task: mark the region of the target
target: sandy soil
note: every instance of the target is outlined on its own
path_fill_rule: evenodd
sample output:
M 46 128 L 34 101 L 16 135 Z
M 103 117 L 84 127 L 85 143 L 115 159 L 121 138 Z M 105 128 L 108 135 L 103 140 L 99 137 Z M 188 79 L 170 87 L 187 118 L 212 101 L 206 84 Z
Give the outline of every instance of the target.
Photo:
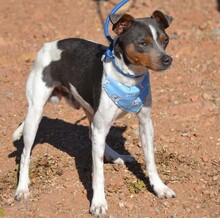
M 129 115 L 116 122 L 109 135 L 108 140 L 112 147 L 122 153 L 133 155 L 137 159 L 134 163 L 124 166 L 105 163 L 106 192 L 109 208 L 107 217 L 115 218 L 122 217 L 144 218 L 149 217 L 220 217 L 220 133 L 219 129 L 220 117 L 220 15 L 217 9 L 217 2 L 213 0 L 168 1 L 152 0 L 136 0 L 125 9 L 135 17 L 150 16 L 154 10 L 159 9 L 174 17 L 174 21 L 168 31 L 171 39 L 168 51 L 174 59 L 173 66 L 165 73 L 151 72 L 151 79 L 153 98 L 153 117 L 155 129 L 155 136 L 156 158 L 158 169 L 162 178 L 178 195 L 175 199 L 160 199 L 151 193 L 144 165 L 144 159 L 142 149 L 139 141 L 138 126 L 135 116 Z M 17 180 L 17 171 L 23 145 L 22 140 L 13 144 L 11 138 L 12 133 L 23 119 L 25 115 L 27 107 L 25 96 L 25 83 L 37 52 L 44 42 L 71 37 L 81 37 L 107 44 L 103 34 L 102 22 L 117 1 L 104 1 L 100 2 L 89 0 L 40 0 L 36 1 L 24 0 L 0 0 L 0 134 L 0 217 L 15 218 L 32 217 L 36 218 L 69 217 L 90 217 L 89 210 L 92 192 L 91 183 L 91 144 L 88 137 L 88 124 L 82 111 L 71 110 L 63 101 L 59 106 L 47 105 L 32 154 L 31 171 L 30 201 L 14 202 L 14 196 Z

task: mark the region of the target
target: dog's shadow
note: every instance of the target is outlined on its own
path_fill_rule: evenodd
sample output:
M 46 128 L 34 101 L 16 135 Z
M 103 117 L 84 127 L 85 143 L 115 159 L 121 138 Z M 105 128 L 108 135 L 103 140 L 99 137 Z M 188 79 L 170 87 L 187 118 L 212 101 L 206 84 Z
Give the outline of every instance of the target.
M 60 150 L 75 158 L 75 164 L 80 180 L 85 188 L 87 192 L 87 198 L 91 203 L 92 195 L 92 167 L 91 142 L 89 139 L 89 128 L 81 125 L 69 123 L 65 121 L 58 119 L 52 119 L 45 117 L 43 117 L 38 130 L 34 145 L 32 151 L 36 145 L 40 143 L 48 143 Z M 126 127 L 112 127 L 107 138 L 107 143 L 110 144 L 113 149 L 122 154 L 131 154 L 125 149 L 124 144 L 126 139 L 121 135 L 126 129 Z M 139 179 L 143 180 L 149 192 L 153 193 L 148 180 L 142 169 L 140 164 L 135 160 L 133 162 L 128 164 L 126 163 L 127 168 Z M 15 157 L 16 164 L 19 164 L 24 145 L 23 142 L 23 138 L 13 143 L 15 147 L 17 150 L 8 155 L 10 158 Z

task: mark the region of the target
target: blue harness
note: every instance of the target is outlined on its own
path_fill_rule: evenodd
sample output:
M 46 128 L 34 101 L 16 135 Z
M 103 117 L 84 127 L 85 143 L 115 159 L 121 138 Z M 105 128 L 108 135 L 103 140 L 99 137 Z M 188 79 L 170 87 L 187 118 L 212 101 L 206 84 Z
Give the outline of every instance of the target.
M 103 88 L 106 92 L 112 101 L 120 108 L 127 111 L 132 113 L 136 113 L 142 108 L 147 97 L 149 93 L 150 89 L 149 73 L 147 73 L 142 81 L 142 82 L 137 85 L 129 87 L 122 84 L 116 81 L 109 76 L 107 74 L 106 76 Z

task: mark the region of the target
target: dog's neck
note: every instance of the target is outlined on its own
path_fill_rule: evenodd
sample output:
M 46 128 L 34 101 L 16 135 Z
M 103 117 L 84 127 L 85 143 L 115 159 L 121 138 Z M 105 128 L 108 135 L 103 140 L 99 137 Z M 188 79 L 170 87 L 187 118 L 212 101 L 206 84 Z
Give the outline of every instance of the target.
M 132 64 L 126 57 L 126 54 L 125 54 L 123 49 L 117 39 L 114 40 L 116 41 L 114 44 L 113 53 L 115 58 L 115 62 L 117 65 L 124 73 L 137 76 L 148 73 L 148 69 L 145 67 Z M 138 84 L 143 80 L 144 76 L 136 78 L 129 78 L 119 73 L 115 68 L 113 64 L 110 60 L 106 60 L 103 64 L 105 73 L 110 76 L 115 80 L 119 82 L 124 85 L 129 86 L 133 86 Z

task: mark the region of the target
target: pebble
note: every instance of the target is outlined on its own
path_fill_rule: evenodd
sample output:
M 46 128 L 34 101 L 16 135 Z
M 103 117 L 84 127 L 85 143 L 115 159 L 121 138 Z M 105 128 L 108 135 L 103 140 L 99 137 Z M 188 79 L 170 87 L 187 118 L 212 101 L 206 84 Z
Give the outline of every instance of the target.
M 200 31 L 201 30 L 204 30 L 208 28 L 209 24 L 208 22 L 205 22 L 199 26 Z
M 176 139 L 174 138 L 170 138 L 169 141 L 171 143 L 175 143 L 176 141 Z
M 177 214 L 176 213 L 172 215 L 171 214 L 171 218 L 177 218 Z
M 77 30 L 76 32 L 75 30 L 75 37 L 77 37 L 81 36 L 81 32 Z
M 164 203 L 163 201 L 163 205 L 166 207 L 169 207 L 169 203 L 166 201 Z
M 199 99 L 199 95 L 192 95 L 190 98 L 191 101 L 194 102 L 198 100 Z
M 194 187 L 194 189 L 196 192 L 200 192 L 201 191 L 201 187 L 202 186 L 198 185 Z
M 209 157 L 206 155 L 205 154 L 202 158 L 203 163 L 204 162 L 208 162 L 209 161 Z
M 124 202 L 119 202 L 119 206 L 120 208 L 124 208 L 125 206 Z
M 202 96 L 204 99 L 205 100 L 213 101 L 214 100 L 213 96 L 207 93 L 204 93 Z
M 200 204 L 196 205 L 196 209 L 200 209 L 202 207 L 199 205 Z
M 192 209 L 188 207 L 186 209 L 187 213 L 191 213 L 192 211 Z
M 217 176 L 213 176 L 212 180 L 215 181 L 217 181 L 219 177 L 219 175 L 215 175 Z
M 188 137 L 189 135 L 189 133 L 187 132 L 182 132 L 181 135 L 183 137 Z
M 128 210 L 133 210 L 134 206 L 133 204 L 129 203 L 128 204 L 127 202 L 126 207 Z
M 206 189 L 207 190 L 202 190 L 202 194 L 205 195 L 210 195 L 210 191 Z

